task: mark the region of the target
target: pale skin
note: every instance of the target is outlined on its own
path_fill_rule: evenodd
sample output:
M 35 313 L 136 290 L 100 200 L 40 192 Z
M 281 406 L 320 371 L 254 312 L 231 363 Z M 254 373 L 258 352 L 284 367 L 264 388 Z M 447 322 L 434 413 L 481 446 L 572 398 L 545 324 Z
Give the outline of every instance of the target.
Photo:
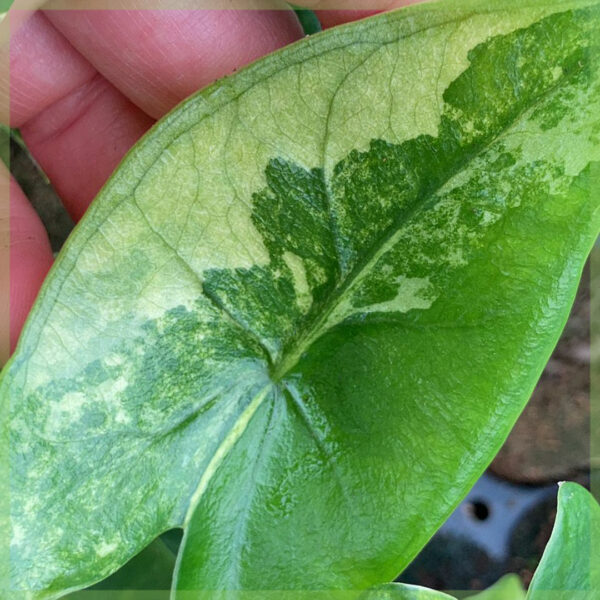
M 46 173 L 74 220 L 79 220 L 101 187 L 127 151 L 161 116 L 194 91 L 262 56 L 301 38 L 303 33 L 295 13 L 274 1 L 275 10 L 163 10 L 109 11 L 40 10 L 23 15 L 23 24 L 12 34 L 10 49 L 10 115 L 1 115 L 2 121 L 19 128 L 30 151 Z M 24 322 L 53 260 L 49 242 L 43 225 L 17 183 L 10 179 L 10 268 L 0 284 L 4 290 L 10 284 L 10 317 L 0 318 L 0 339 L 9 339 L 12 353 Z M 349 0 L 335 0 L 335 10 L 316 10 L 324 28 L 365 17 L 375 12 L 375 3 Z M 376 9 L 389 9 L 408 4 L 410 0 L 386 1 Z M 333 6 L 315 0 L 303 3 L 316 9 Z M 7 96 L 8 82 L 1 81 L 0 96 Z M 9 349 L 6 344 L 0 363 L 6 360 Z M 355 9 L 368 4 L 369 10 Z

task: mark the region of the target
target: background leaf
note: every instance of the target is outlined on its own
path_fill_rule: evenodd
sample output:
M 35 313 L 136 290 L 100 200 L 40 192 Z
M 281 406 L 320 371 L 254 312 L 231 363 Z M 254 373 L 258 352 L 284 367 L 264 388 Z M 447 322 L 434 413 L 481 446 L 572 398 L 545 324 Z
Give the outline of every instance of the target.
M 525 600 L 526 594 L 521 580 L 517 575 L 509 574 L 498 580 L 494 585 L 480 593 L 467 597 L 471 600 Z
M 558 511 L 552 534 L 530 586 L 527 600 L 597 600 L 600 593 L 600 507 L 591 494 L 578 484 L 568 482 L 561 485 L 558 496 Z
M 176 568 L 177 597 L 198 597 L 199 590 L 229 590 L 228 599 L 265 590 L 362 590 L 392 578 L 407 565 L 466 493 L 498 449 L 526 401 L 564 325 L 585 258 L 598 231 L 598 198 L 591 193 L 591 165 L 599 160 L 600 82 L 593 56 L 600 22 L 598 2 L 488 2 L 424 4 L 313 36 L 199 92 L 162 120 L 126 157 L 65 246 L 45 284 L 0 385 L 3 412 L 10 411 L 12 586 L 46 598 L 99 581 L 121 566 L 167 528 L 185 528 Z
M 453 596 L 437 591 L 417 586 L 398 583 L 391 583 L 379 587 L 364 594 L 359 600 L 454 600 Z M 491 587 L 479 593 L 469 595 L 468 600 L 525 600 L 525 591 L 519 577 L 511 574 L 503 577 Z
M 361 596 L 360 600 L 454 600 L 453 597 L 441 592 L 418 586 L 396 583 L 390 583 L 368 592 Z

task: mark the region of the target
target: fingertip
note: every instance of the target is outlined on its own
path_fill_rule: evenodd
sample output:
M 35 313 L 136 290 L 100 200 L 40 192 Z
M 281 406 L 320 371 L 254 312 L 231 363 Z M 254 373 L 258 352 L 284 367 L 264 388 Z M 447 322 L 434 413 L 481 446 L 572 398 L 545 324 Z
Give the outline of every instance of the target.
M 50 106 L 28 122 L 20 130 L 28 147 L 50 180 L 72 218 L 77 221 L 81 218 L 98 191 L 129 149 L 153 123 L 152 119 L 134 105 L 103 77 L 98 74 L 93 80 Z

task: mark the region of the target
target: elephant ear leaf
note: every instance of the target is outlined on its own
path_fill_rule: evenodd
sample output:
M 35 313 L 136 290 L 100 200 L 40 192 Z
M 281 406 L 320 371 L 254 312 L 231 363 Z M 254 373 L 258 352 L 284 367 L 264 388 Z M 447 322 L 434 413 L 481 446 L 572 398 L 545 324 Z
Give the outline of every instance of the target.
M 559 489 L 557 515 L 552 534 L 528 591 L 527 600 L 597 600 L 600 588 L 600 506 L 589 492 L 576 483 L 563 483 Z
M 391 579 L 408 564 L 470 488 L 500 446 L 523 407 L 564 325 L 584 262 L 599 229 L 598 195 L 591 193 L 600 158 L 600 80 L 596 51 L 600 34 L 600 6 L 597 0 L 473 0 L 419 5 L 319 34 L 274 54 L 194 95 L 162 120 L 127 155 L 74 232 L 49 275 L 0 384 L 4 448 L 10 451 L 10 531 L 9 586 L 35 597 L 52 598 L 107 577 L 168 528 L 184 528 L 173 581 L 174 597 L 192 590 L 362 590 Z

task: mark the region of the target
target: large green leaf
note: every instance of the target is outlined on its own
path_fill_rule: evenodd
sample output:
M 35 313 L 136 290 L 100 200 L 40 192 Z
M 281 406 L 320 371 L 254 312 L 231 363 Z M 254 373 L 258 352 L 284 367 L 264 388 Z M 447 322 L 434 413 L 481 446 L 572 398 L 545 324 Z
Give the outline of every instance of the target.
M 600 80 L 594 53 L 600 27 L 600 8 L 596 0 L 481 0 L 416 6 L 308 38 L 198 93 L 165 118 L 132 150 L 100 194 L 56 261 L 0 384 L 4 419 L 10 413 L 11 587 L 51 598 L 105 578 L 167 528 L 184 527 L 174 585 L 178 590 L 362 589 L 392 579 L 414 556 L 462 498 L 499 447 L 527 399 L 563 327 L 585 258 L 599 229 L 598 198 L 589 192 L 600 156 Z
M 598 600 L 600 596 L 600 507 L 589 492 L 576 483 L 563 483 L 560 488 L 558 498 L 558 510 L 556 520 L 551 537 L 528 591 L 527 600 Z

